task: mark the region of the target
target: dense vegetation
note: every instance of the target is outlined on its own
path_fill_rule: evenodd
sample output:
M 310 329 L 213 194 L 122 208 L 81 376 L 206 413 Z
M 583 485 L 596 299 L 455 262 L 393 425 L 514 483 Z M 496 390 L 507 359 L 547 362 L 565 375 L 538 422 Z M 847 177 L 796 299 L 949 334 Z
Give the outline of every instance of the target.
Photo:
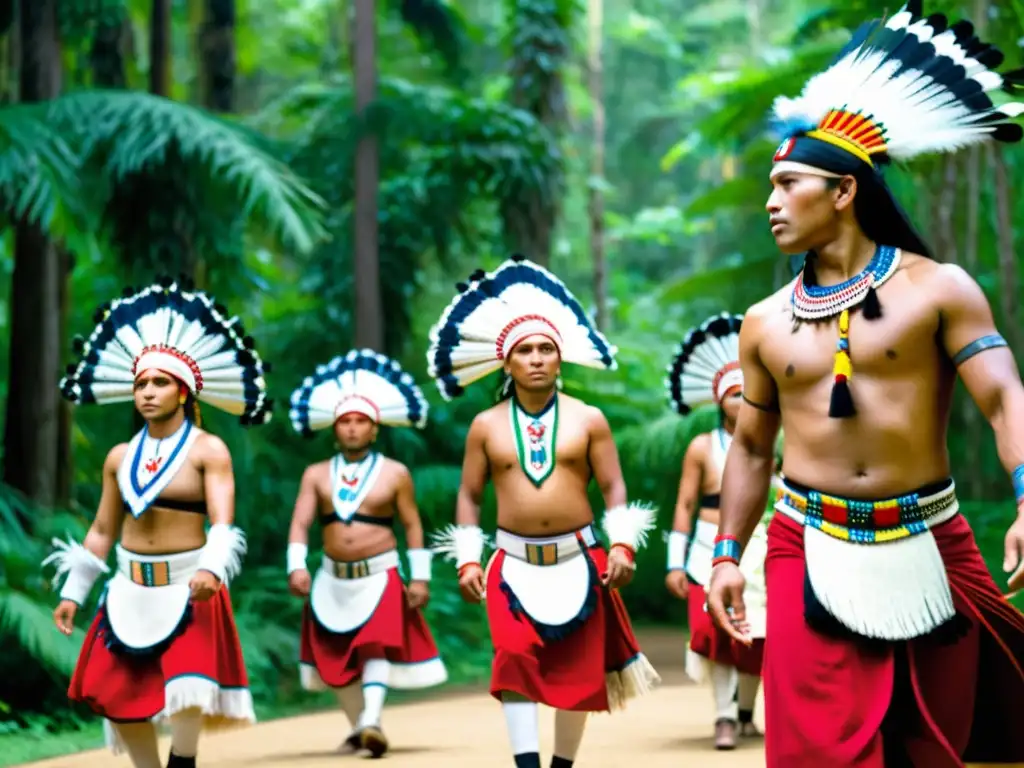
M 764 118 L 774 95 L 793 92 L 838 49 L 854 24 L 894 6 L 879 0 L 586 0 L 21 0 L 0 16 L 0 198 L 4 223 L 0 268 L 0 402 L 5 405 L 0 520 L 0 728 L 0 763 L 22 755 L 14 746 L 94 719 L 67 706 L 65 688 L 82 633 L 69 642 L 52 628 L 53 592 L 39 566 L 52 535 L 83 535 L 97 502 L 99 469 L 108 448 L 132 434 L 131 407 L 71 408 L 58 401 L 56 382 L 75 334 L 87 332 L 97 304 L 160 273 L 188 273 L 241 316 L 274 369 L 268 385 L 281 405 L 311 368 L 356 344 L 382 348 L 418 377 L 431 403 L 429 426 L 386 433 L 382 449 L 411 467 L 428 529 L 452 516 L 466 428 L 494 394 L 485 383 L 458 402 L 444 404 L 425 375 L 426 334 L 459 281 L 477 267 L 494 267 L 514 248 L 550 265 L 594 312 L 620 352 L 617 374 L 567 370 L 566 389 L 603 408 L 614 428 L 631 497 L 655 502 L 668 526 L 686 443 L 714 422 L 713 412 L 682 419 L 668 411 L 662 389 L 663 370 L 686 327 L 715 311 L 741 311 L 792 275 L 770 238 L 763 209 L 772 142 Z M 272 424 L 249 431 L 208 408 L 203 417 L 233 450 L 239 522 L 247 531 L 251 550 L 233 597 L 260 716 L 312 704 L 297 688 L 298 603 L 287 595 L 283 547 L 301 469 L 333 450 L 329 435 L 307 443 L 294 435 L 281 406 Z M 1021 354 L 1020 272 L 1024 197 L 1011 181 L 1024 175 L 1024 149 L 984 148 L 896 171 L 893 183 L 943 259 L 966 265 L 989 293 L 1001 329 Z M 960 392 L 949 440 L 966 511 L 995 570 L 1012 504 L 990 431 Z M 451 572 L 438 564 L 428 613 L 456 681 L 485 675 L 489 657 L 483 613 L 460 604 Z M 1022 0 L 933 0 L 927 9 L 969 13 L 1007 53 L 1008 67 L 1021 66 L 1024 7 Z M 637 620 L 682 622 L 683 608 L 663 590 L 664 544 L 657 537 L 640 559 L 639 576 L 625 597 Z M 64 733 L 53 750 L 98 740 L 93 730 L 77 741 Z M 376 24 L 376 55 L 355 33 Z

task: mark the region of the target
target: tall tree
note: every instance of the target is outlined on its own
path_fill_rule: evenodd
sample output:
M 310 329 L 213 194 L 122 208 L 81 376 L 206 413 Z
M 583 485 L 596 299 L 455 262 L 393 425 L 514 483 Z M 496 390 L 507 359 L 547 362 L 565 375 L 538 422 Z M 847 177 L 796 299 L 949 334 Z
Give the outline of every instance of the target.
M 380 271 L 378 245 L 378 199 L 379 171 L 377 138 L 366 125 L 356 149 L 355 170 L 354 262 L 355 344 L 383 352 L 384 338 L 384 320 L 380 286 Z M 369 105 L 375 100 L 377 85 L 375 10 L 375 0 L 355 0 L 354 70 L 357 113 L 365 119 Z
M 212 111 L 224 113 L 235 111 L 236 48 L 235 41 L 236 7 L 235 0 L 205 0 L 203 21 L 199 34 L 200 65 L 199 63 L 201 103 Z
M 604 227 L 604 200 L 605 110 L 603 96 L 602 40 L 603 36 L 603 0 L 588 0 L 588 64 L 589 86 L 593 116 L 593 134 L 591 168 L 588 186 L 588 213 L 593 275 L 593 287 L 597 328 L 606 332 L 608 323 L 607 306 L 607 268 Z
M 41 504 L 50 505 L 55 502 L 58 449 L 59 395 L 56 384 L 60 366 L 62 261 L 56 247 L 47 237 L 38 223 L 19 221 L 15 226 L 14 271 L 11 288 L 11 333 L 8 392 L 4 438 L 4 481 Z M 62 61 L 58 33 L 57 0 L 36 0 L 21 4 L 20 13 L 20 99 L 24 102 L 39 102 L 57 97 L 61 88 Z
M 152 94 L 166 97 L 170 97 L 171 79 L 171 64 L 172 0 L 152 0 L 150 23 L 149 56 L 149 89 Z

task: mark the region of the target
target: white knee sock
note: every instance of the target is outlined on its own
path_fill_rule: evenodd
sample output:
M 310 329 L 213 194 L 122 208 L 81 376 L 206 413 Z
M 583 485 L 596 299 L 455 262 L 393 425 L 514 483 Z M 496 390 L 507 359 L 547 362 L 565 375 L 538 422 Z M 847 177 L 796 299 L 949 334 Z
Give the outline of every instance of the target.
M 538 708 L 536 703 L 523 700 L 503 701 L 502 706 L 506 721 L 510 744 L 514 755 L 534 753 L 539 753 Z
M 345 687 L 335 689 L 335 693 L 342 709 L 346 715 L 352 728 L 355 728 L 357 724 L 364 705 L 363 693 L 361 685 L 353 683 Z
M 171 731 L 172 735 L 171 752 L 180 757 L 196 757 L 203 717 L 201 710 L 197 708 L 191 708 L 177 713 L 171 717 Z
M 363 708 L 358 721 L 359 727 L 374 726 L 380 726 L 382 711 L 387 694 L 388 688 L 390 666 L 388 661 L 384 659 L 372 659 L 365 663 L 362 676 L 362 684 Z
M 738 687 L 737 700 L 740 717 L 748 722 L 755 707 L 756 698 L 760 682 L 760 676 L 738 673 Z
M 710 665 L 710 675 L 716 710 L 716 720 L 725 718 L 737 721 L 738 711 L 735 699 L 737 690 L 737 670 L 733 667 L 713 662 Z
M 112 724 L 128 753 L 134 768 L 162 768 L 159 752 L 155 727 L 150 721 L 132 723 Z
M 587 721 L 588 712 L 557 710 L 555 716 L 554 741 L 554 756 L 569 761 L 574 761 L 579 748 Z

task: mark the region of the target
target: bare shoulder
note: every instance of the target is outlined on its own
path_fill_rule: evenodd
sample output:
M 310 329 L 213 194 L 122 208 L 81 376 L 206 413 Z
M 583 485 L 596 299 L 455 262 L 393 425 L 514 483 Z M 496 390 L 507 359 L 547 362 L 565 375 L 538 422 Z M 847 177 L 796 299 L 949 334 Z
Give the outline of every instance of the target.
M 106 457 L 104 463 L 104 470 L 110 472 L 116 472 L 127 453 L 129 443 L 120 443 L 111 448 Z
M 201 430 L 196 439 L 195 446 L 200 460 L 205 463 L 210 462 L 230 462 L 231 459 L 230 452 L 226 444 L 221 438 Z
M 317 484 L 321 481 L 329 477 L 331 460 L 329 459 L 308 465 L 304 470 L 302 479 L 304 483 L 310 483 Z
M 411 478 L 411 473 L 406 465 L 396 460 L 386 457 L 382 457 L 384 462 L 384 470 L 393 478 L 397 481 L 402 481 Z
M 475 416 L 470 426 L 470 434 L 482 438 L 493 428 L 495 424 L 501 423 L 508 418 L 507 414 L 509 405 L 509 400 L 504 400 L 482 411 Z
M 701 460 L 706 456 L 711 444 L 711 432 L 700 434 L 693 438 L 687 448 L 686 454 L 688 458 Z
M 976 280 L 961 266 L 949 263 L 941 263 L 917 254 L 905 254 L 903 269 L 915 289 L 922 291 L 936 306 L 940 313 L 946 314 L 987 309 L 988 301 Z
M 769 296 L 750 306 L 744 314 L 741 329 L 741 334 L 748 339 L 755 340 L 759 338 L 765 325 L 773 319 L 783 315 L 788 310 L 796 278 Z
M 576 398 L 560 394 L 560 406 L 564 404 L 567 414 L 578 414 L 580 419 L 587 427 L 591 435 L 601 435 L 610 433 L 610 426 L 605 415 L 601 409 L 596 406 L 590 405 Z

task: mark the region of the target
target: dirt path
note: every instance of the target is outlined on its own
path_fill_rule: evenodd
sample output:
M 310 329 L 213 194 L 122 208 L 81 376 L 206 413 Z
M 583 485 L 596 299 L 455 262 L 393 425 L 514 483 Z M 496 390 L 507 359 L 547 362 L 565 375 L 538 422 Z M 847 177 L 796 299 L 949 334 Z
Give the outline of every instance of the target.
M 711 693 L 707 688 L 689 683 L 682 674 L 682 633 L 646 633 L 641 636 L 641 644 L 664 680 L 657 692 L 633 702 L 625 713 L 592 716 L 576 763 L 583 768 L 675 768 L 688 765 L 704 768 L 764 768 L 762 739 L 749 740 L 733 752 L 716 752 L 712 745 Z M 385 759 L 408 768 L 438 768 L 448 766 L 507 768 L 512 765 L 500 706 L 483 692 L 444 696 L 386 708 L 383 723 L 393 747 Z M 342 714 L 326 713 L 268 722 L 252 728 L 204 736 L 201 746 L 201 768 L 313 768 L 362 762 L 360 757 L 338 757 L 334 752 L 347 730 Z M 128 768 L 128 758 L 114 758 L 107 752 L 95 751 L 30 764 L 34 768 Z M 545 766 L 550 759 L 553 736 L 552 712 L 544 711 L 541 720 L 541 743 Z M 759 697 L 758 723 L 763 722 Z

